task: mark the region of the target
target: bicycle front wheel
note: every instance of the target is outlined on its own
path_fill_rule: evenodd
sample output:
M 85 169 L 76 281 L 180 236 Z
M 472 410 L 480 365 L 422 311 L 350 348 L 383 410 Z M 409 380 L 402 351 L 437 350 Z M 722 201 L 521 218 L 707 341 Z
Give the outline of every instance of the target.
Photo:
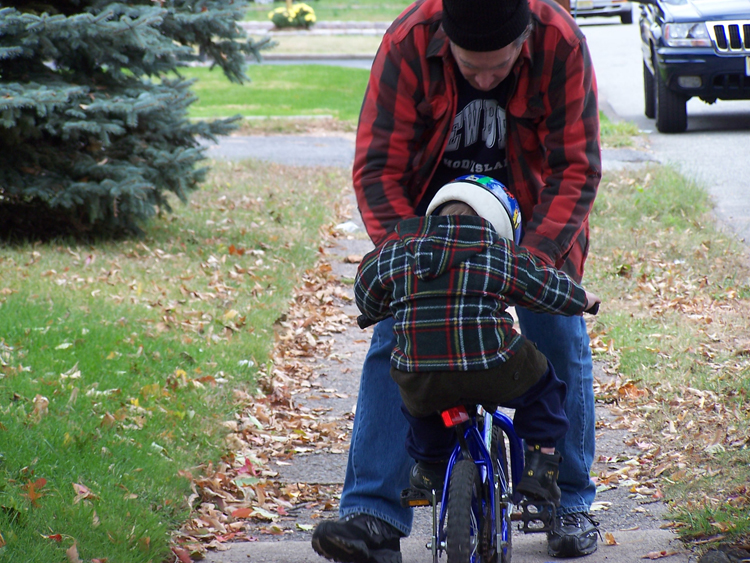
M 491 448 L 491 458 L 495 464 L 495 477 L 498 481 L 496 502 L 497 502 L 495 514 L 497 531 L 497 537 L 500 541 L 496 548 L 499 555 L 499 563 L 510 563 L 512 554 L 511 515 L 512 510 L 511 491 L 511 477 L 509 471 L 508 455 L 503 431 L 497 426 L 493 426 Z
M 454 467 L 450 478 L 447 508 L 446 541 L 447 563 L 470 563 L 478 560 L 477 556 L 481 526 L 481 503 L 480 496 L 481 486 L 476 465 L 472 460 L 460 460 Z

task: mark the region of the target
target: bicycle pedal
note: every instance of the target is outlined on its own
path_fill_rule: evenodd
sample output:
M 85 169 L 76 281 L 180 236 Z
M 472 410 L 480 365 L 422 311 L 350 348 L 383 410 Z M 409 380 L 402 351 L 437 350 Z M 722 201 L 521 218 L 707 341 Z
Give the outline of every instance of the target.
M 552 531 L 556 518 L 557 513 L 555 504 L 548 501 L 544 501 L 524 499 L 520 504 L 522 511 L 519 519 L 523 522 L 523 526 L 519 526 L 519 529 L 525 533 L 539 533 Z
M 432 506 L 432 495 L 424 490 L 412 488 L 409 488 L 402 490 L 400 498 L 401 506 L 406 508 L 411 507 L 428 506 Z

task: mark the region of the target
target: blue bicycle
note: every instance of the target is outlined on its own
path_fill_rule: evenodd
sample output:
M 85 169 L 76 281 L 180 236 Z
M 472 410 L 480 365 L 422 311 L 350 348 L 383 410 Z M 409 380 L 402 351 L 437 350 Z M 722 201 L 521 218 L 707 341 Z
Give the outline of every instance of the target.
M 449 460 L 442 495 L 439 499 L 435 490 L 428 494 L 421 490 L 411 488 L 403 490 L 401 500 L 403 506 L 432 506 L 432 537 L 427 546 L 432 552 L 434 563 L 445 551 L 448 563 L 510 563 L 512 551 L 511 522 L 519 519 L 519 529 L 525 533 L 549 532 L 555 520 L 556 509 L 553 503 L 526 499 L 513 491 L 523 472 L 524 450 L 522 441 L 515 432 L 512 420 L 501 412 L 488 412 L 480 406 L 469 408 L 460 406 L 442 412 L 444 424 L 457 430 L 458 443 Z M 519 506 L 520 512 L 514 512 L 514 506 Z

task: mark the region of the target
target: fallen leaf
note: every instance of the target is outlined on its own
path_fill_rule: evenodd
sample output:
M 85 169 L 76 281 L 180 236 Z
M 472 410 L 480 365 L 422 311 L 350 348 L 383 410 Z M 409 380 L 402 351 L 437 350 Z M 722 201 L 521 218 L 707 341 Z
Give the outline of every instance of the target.
M 679 553 L 675 551 L 669 551 L 663 550 L 656 552 L 650 552 L 642 557 L 642 559 L 648 559 L 653 560 L 668 557 Z
M 172 550 L 176 557 L 179 559 L 180 563 L 192 563 L 192 560 L 188 551 L 182 548 L 177 547 L 173 547 Z
M 250 516 L 252 514 L 253 510 L 252 508 L 246 508 L 241 508 L 234 510 L 231 514 L 233 517 L 238 518 L 246 518 Z
M 254 476 L 258 475 L 250 459 L 245 457 L 245 462 L 243 466 L 238 469 L 238 474 L 248 473 Z M 262 425 L 260 423 L 255 417 L 251 417 L 254 424 L 258 429 L 262 429 Z
M 234 483 L 239 487 L 249 487 L 258 483 L 259 483 L 259 479 L 257 477 L 245 476 L 241 476 L 234 479 Z
M 79 557 L 76 542 L 66 551 L 66 553 L 69 563 L 83 563 Z
M 78 503 L 83 500 L 97 500 L 100 498 L 93 493 L 85 486 L 77 483 L 73 483 L 72 485 L 76 494 L 73 503 L 74 505 Z
M 100 425 L 102 428 L 106 428 L 108 429 L 114 427 L 116 423 L 116 419 L 113 415 L 109 413 L 105 413 L 105 414 L 102 418 Z
M 619 545 L 614 536 L 611 532 L 605 532 L 604 537 L 604 541 L 605 545 L 612 546 Z
M 252 511 L 251 516 L 257 519 L 267 520 L 271 521 L 277 518 L 277 515 L 272 513 L 267 510 L 258 507 L 254 507 Z
M 734 529 L 735 525 L 731 523 L 727 522 L 712 522 L 711 525 L 712 526 L 718 529 L 719 532 L 724 533 L 728 532 Z
M 212 541 L 206 545 L 206 547 L 217 550 L 218 551 L 226 551 L 230 549 L 230 547 L 226 545 L 223 544 L 217 540 Z
M 34 406 L 31 416 L 36 422 L 40 421 L 42 417 L 48 414 L 49 399 L 41 395 L 37 394 L 33 400 Z
M 155 383 L 151 384 L 147 384 L 141 388 L 140 393 L 144 399 L 148 399 L 150 397 L 154 397 L 158 398 L 164 396 L 166 396 L 166 392 L 164 391 L 159 383 Z
M 46 485 L 46 479 L 40 478 L 33 482 L 29 481 L 23 488 L 26 492 L 24 495 L 28 498 L 34 507 L 39 507 L 38 500 L 45 494 L 39 491 Z

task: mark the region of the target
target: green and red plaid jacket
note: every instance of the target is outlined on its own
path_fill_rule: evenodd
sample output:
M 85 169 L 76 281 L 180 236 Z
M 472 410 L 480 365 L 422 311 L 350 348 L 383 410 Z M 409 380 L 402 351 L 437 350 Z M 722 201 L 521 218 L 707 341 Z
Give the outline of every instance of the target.
M 357 306 L 364 315 L 376 321 L 392 314 L 395 320 L 396 345 L 391 356 L 391 366 L 406 372 L 435 371 L 468 371 L 492 368 L 506 362 L 522 344 L 521 337 L 513 328 L 513 320 L 506 307 L 514 303 L 538 312 L 572 315 L 583 314 L 586 302 L 585 290 L 565 274 L 536 260 L 530 253 L 506 239 L 499 237 L 488 222 L 476 216 L 430 216 L 407 219 L 398 224 L 392 236 L 366 255 L 359 266 L 354 288 Z
M 585 38 L 570 16 L 552 0 L 529 0 L 533 29 L 511 74 L 513 84 L 506 110 L 509 188 L 518 200 L 525 221 L 523 246 L 544 262 L 563 270 L 577 280 L 581 280 L 588 247 L 588 218 L 601 176 L 601 165 L 596 80 Z M 457 90 L 449 42 L 441 26 L 442 0 L 420 0 L 408 7 L 387 30 L 375 59 L 360 116 L 352 177 L 360 211 L 371 239 L 378 245 L 401 219 L 415 216 L 414 209 L 426 190 L 447 144 L 457 106 Z

